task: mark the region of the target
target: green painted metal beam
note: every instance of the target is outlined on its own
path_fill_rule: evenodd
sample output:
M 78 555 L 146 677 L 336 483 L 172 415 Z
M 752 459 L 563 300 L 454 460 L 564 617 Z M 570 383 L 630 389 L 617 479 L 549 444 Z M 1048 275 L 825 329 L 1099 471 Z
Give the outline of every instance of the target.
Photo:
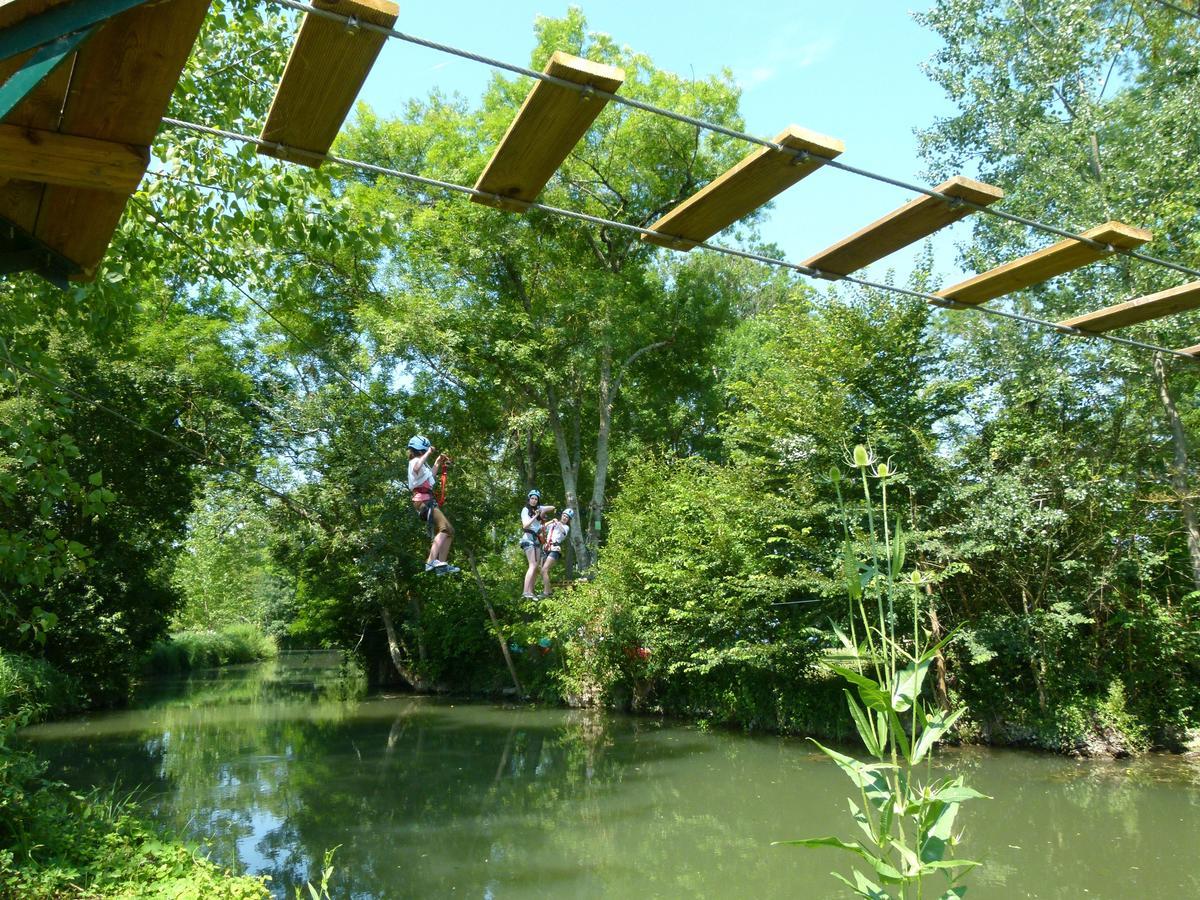
M 49 43 L 64 36 L 100 23 L 132 8 L 143 4 L 147 0 L 76 0 L 16 23 L 0 32 L 0 61 Z
M 79 31 L 66 35 L 40 47 L 36 53 L 0 87 L 0 121 L 48 75 L 77 49 L 95 30 L 95 25 Z

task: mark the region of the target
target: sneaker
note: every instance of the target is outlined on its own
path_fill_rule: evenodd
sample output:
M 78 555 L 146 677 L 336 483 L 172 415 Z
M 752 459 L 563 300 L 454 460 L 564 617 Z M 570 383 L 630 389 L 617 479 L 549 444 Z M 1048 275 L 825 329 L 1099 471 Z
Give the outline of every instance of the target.
M 522 599 L 532 600 L 537 599 L 533 593 L 526 592 L 522 594 Z
M 461 573 L 461 568 L 444 562 L 442 562 L 439 567 L 439 574 L 449 574 L 451 575 Z
M 447 563 L 443 561 L 434 561 L 425 563 L 425 571 L 440 575 L 446 574 Z

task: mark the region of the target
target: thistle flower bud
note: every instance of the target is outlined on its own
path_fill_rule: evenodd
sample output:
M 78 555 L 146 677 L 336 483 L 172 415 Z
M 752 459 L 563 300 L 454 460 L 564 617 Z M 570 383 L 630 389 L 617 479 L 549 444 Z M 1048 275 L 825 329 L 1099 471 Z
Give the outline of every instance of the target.
M 859 468 L 864 468 L 870 464 L 870 454 L 865 445 L 859 444 L 853 448 L 852 457 L 854 465 Z

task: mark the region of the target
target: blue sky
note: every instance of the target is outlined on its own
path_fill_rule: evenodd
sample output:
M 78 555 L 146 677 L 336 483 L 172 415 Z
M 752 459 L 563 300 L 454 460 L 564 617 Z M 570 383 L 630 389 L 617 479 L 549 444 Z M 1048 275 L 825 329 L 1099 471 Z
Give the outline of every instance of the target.
M 558 0 L 509 0 L 503 3 L 460 0 L 454 4 L 402 3 L 397 29 L 511 62 L 528 65 L 536 16 L 562 16 L 570 4 L 582 7 L 590 27 L 650 56 L 658 66 L 683 74 L 708 75 L 728 66 L 743 89 L 743 112 L 749 132 L 770 138 L 792 123 L 841 139 L 847 145 L 842 160 L 906 180 L 921 181 L 914 130 L 954 111 L 938 87 L 932 84 L 919 67 L 938 50 L 939 39 L 915 23 L 910 6 L 885 0 L 845 0 L 839 3 L 785 4 L 763 0 L 744 0 L 738 5 L 710 0 L 656 0 L 640 3 L 600 0 L 571 4 Z M 781 247 L 789 260 L 799 261 L 913 197 L 910 193 L 828 168 L 810 176 L 779 197 L 762 232 Z M 476 99 L 493 73 L 483 65 L 397 41 L 388 41 L 360 97 L 383 115 L 397 114 L 407 99 L 426 95 L 434 87 Z M 936 270 L 948 281 L 959 273 L 953 243 L 969 234 L 967 223 L 944 231 L 934 245 Z M 915 249 L 898 253 L 861 273 L 879 277 L 892 266 L 903 279 Z

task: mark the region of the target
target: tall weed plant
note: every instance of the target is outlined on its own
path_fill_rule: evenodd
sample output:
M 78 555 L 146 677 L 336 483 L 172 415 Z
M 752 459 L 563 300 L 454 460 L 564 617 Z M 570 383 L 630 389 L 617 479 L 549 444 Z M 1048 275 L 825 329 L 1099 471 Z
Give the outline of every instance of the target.
M 921 698 L 929 667 L 950 637 L 935 642 L 922 623 L 920 571 L 906 571 L 907 536 L 889 506 L 888 487 L 898 476 L 888 462 L 881 461 L 866 447 L 858 444 L 850 455 L 851 476 L 847 479 L 836 466 L 829 473 L 837 492 L 844 537 L 842 558 L 849 609 L 850 636 L 835 627 L 840 646 L 825 663 L 846 682 L 845 696 L 856 730 L 871 761 L 865 762 L 817 744 L 852 781 L 859 795 L 848 800 L 850 815 L 865 840 L 847 841 L 831 836 L 779 842 L 784 844 L 842 849 L 857 857 L 862 867 L 852 868 L 852 879 L 833 872 L 856 896 L 873 900 L 926 897 L 928 880 L 938 880 L 941 900 L 964 897 L 967 889 L 960 879 L 978 863 L 952 855 L 960 836 L 954 829 L 961 803 L 985 796 L 965 785 L 962 777 L 934 777 L 931 762 L 936 744 L 965 712 L 965 707 L 933 709 Z M 862 506 L 848 504 L 842 490 L 862 493 Z

